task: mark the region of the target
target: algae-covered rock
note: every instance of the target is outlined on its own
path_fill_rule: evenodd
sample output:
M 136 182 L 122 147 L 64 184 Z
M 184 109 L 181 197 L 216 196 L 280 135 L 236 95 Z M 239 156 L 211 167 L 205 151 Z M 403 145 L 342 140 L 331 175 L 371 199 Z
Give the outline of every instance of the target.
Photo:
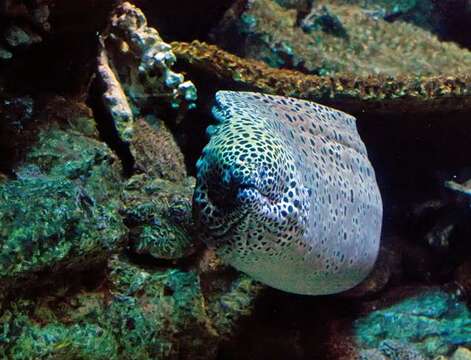
M 57 125 L 52 124 L 40 131 L 37 142 L 27 154 L 25 162 L 16 171 L 16 179 L 4 181 L 0 186 L 0 284 L 3 289 L 10 286 L 20 286 L 22 279 L 32 283 L 40 272 L 52 271 L 59 273 L 61 269 L 84 269 L 97 262 L 102 261 L 110 254 L 117 251 L 124 243 L 126 229 L 118 212 L 120 205 L 119 195 L 121 190 L 119 171 L 115 163 L 115 158 L 105 144 L 86 135 L 87 127 L 93 127 L 92 118 L 70 118 L 66 120 L 74 124 L 66 130 Z M 51 277 L 42 276 L 40 281 L 52 281 Z
M 237 17 L 228 20 L 213 31 L 213 37 L 217 44 L 238 55 L 261 60 L 274 67 L 292 68 L 319 75 L 331 75 L 341 73 L 348 73 L 365 76 L 371 74 L 383 74 L 394 76 L 409 74 L 432 75 L 447 74 L 452 75 L 468 73 L 471 66 L 471 53 L 452 43 L 441 42 L 438 38 L 417 26 L 400 21 L 392 23 L 369 16 L 360 6 L 353 4 L 322 1 L 317 2 L 313 13 L 304 20 L 304 29 L 310 30 L 306 32 L 298 25 L 296 11 L 284 8 L 272 0 L 255 0 Z M 405 11 L 416 4 L 414 0 L 411 4 L 400 4 L 395 1 L 393 6 L 399 6 L 398 11 Z M 233 22 L 228 26 L 227 21 Z
M 118 359 L 117 354 L 117 345 L 115 340 L 109 331 L 106 331 L 98 326 L 89 324 L 79 325 L 75 325 L 68 327 L 56 324 L 40 326 L 28 321 L 23 324 L 28 326 L 22 334 L 17 339 L 9 354 L 11 359 L 47 359 L 51 358 L 58 359 L 86 359 L 95 360 Z
M 320 102 L 351 113 L 392 113 L 396 115 L 407 113 L 420 113 L 460 111 L 471 109 L 471 79 L 470 75 L 450 76 L 434 76 L 426 77 L 413 75 L 393 77 L 381 75 L 360 77 L 355 75 L 315 76 L 292 70 L 271 68 L 263 62 L 241 58 L 225 51 L 216 46 L 197 41 L 190 43 L 172 42 L 173 49 L 185 70 L 196 78 L 211 78 L 227 87 L 293 97 Z
M 97 72 L 102 101 L 106 112 L 115 126 L 121 141 L 130 142 L 133 136 L 134 118 L 140 115 L 145 115 L 145 108 L 156 108 L 165 104 L 176 109 L 181 107 L 184 109 L 193 107 L 197 96 L 195 87 L 191 81 L 185 81 L 184 76 L 171 69 L 176 60 L 170 45 L 164 42 L 156 29 L 147 25 L 147 19 L 141 10 L 127 2 L 117 5 L 110 17 L 108 28 L 100 37 L 101 47 L 98 59 L 98 67 Z
M 147 271 L 115 258 L 111 264 L 112 298 L 111 303 L 107 306 L 104 319 L 111 327 L 121 346 L 121 358 L 128 359 L 133 359 L 137 356 L 142 359 L 187 357 L 192 353 L 193 358 L 201 357 L 204 353 L 210 354 L 214 352 L 216 343 L 214 333 L 206 313 L 205 302 L 200 289 L 199 277 L 196 272 L 173 269 L 166 269 L 154 271 Z
M 471 350 L 463 347 L 459 347 L 453 354 L 451 358 L 451 360 L 470 360 L 471 358 Z
M 182 359 L 210 359 L 215 357 L 218 344 L 230 334 L 239 316 L 249 314 L 257 285 L 251 280 L 245 277 L 227 282 L 225 291 L 208 294 L 203 293 L 200 277 L 196 271 L 167 268 L 143 268 L 130 262 L 125 257 L 113 257 L 109 263 L 105 282 L 107 286 L 89 290 L 83 288 L 78 291 L 66 283 L 63 288 L 51 288 L 47 293 L 33 299 L 15 299 L 3 313 L 0 323 L 0 355 L 5 358 L 20 359 Z
M 126 184 L 123 195 L 125 206 L 123 213 L 131 230 L 130 236 L 133 250 L 141 254 L 149 254 L 157 258 L 172 259 L 180 258 L 191 253 L 194 245 L 191 237 L 193 226 L 191 207 L 191 200 L 194 184 L 194 180 L 190 178 L 178 183 L 158 178 L 153 178 L 143 174 L 131 177 Z
M 456 346 L 469 346 L 471 342 L 471 313 L 466 304 L 460 301 L 450 294 L 438 290 L 427 292 L 404 300 L 387 308 L 374 311 L 365 317 L 355 321 L 355 331 L 358 343 L 362 348 L 376 348 L 381 346 L 383 340 L 392 340 L 410 344 L 425 355 L 429 356 L 446 355 L 453 351 Z
M 174 182 L 183 182 L 187 176 L 186 168 L 182 151 L 176 142 L 173 136 L 165 122 L 150 115 L 143 119 L 137 119 L 134 126 L 134 136 L 130 144 L 130 148 L 135 161 L 135 166 L 138 172 L 144 172 L 150 177 L 155 178 L 159 178 Z
M 137 173 L 129 178 L 125 185 L 122 196 L 124 205 L 122 213 L 129 228 L 132 250 L 140 254 L 149 254 L 157 258 L 176 259 L 189 255 L 194 249 L 194 244 L 192 239 L 193 227 L 191 204 L 194 185 L 194 179 L 187 176 L 182 152 L 164 122 L 148 115 L 145 119 L 138 119 L 134 126 L 134 135 L 130 144 L 130 148 L 134 156 Z
M 359 360 L 426 360 L 426 358 L 416 349 L 414 345 L 407 343 L 397 341 L 393 340 L 382 340 L 377 349 L 372 349 L 364 350 L 360 351 L 359 356 Z
M 50 29 L 49 16 L 50 11 L 49 6 L 49 0 L 45 1 L 33 1 L 31 2 L 19 0 L 10 0 L 4 2 L 0 8 L 0 24 L 2 24 L 0 31 L 0 61 L 7 61 L 12 59 L 16 51 L 20 51 L 34 44 L 40 43 L 43 40 L 41 34 L 48 33 Z M 10 26 L 3 27 L 4 24 Z

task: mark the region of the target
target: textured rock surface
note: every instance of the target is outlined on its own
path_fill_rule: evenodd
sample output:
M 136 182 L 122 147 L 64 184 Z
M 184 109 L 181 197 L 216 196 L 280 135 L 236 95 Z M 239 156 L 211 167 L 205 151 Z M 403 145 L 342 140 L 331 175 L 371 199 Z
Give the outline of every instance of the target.
M 146 175 L 133 175 L 126 184 L 123 195 L 126 209 L 124 212 L 127 225 L 131 228 L 130 236 L 133 250 L 140 254 L 150 254 L 156 258 L 171 259 L 177 259 L 188 255 L 193 252 L 194 245 L 192 239 L 193 224 L 191 214 L 191 199 L 195 180 L 186 179 L 180 183 L 175 183 L 162 179 L 155 179 Z
M 451 358 L 451 360 L 467 360 L 471 359 L 471 350 L 468 349 L 463 347 L 459 347 L 453 354 Z
M 40 131 L 37 142 L 28 153 L 24 163 L 16 169 L 16 179 L 5 181 L 0 188 L 0 259 L 0 280 L 4 293 L 6 287 L 21 286 L 23 279 L 31 285 L 35 282 L 48 281 L 44 276 L 37 280 L 37 275 L 48 271 L 60 272 L 66 269 L 85 269 L 94 263 L 105 260 L 110 254 L 119 250 L 124 244 L 124 239 L 127 231 L 118 212 L 120 206 L 119 193 L 121 191 L 119 169 L 115 165 L 116 159 L 107 146 L 93 137 L 94 131 L 93 119 L 84 117 L 79 113 L 66 118 L 68 125 L 61 126 L 57 123 L 51 123 Z
M 240 315 L 248 312 L 256 289 L 251 280 L 243 278 L 230 284 L 224 294 L 212 293 L 211 297 L 204 297 L 197 272 L 174 269 L 144 269 L 116 256 L 109 262 L 105 287 L 99 287 L 92 290 L 84 288 L 78 292 L 68 283 L 62 284 L 62 288 L 49 290 L 47 295 L 34 300 L 19 299 L 2 313 L 1 319 L 0 354 L 6 358 L 24 359 L 39 358 L 124 359 L 151 359 L 155 358 L 178 359 L 205 359 L 214 357 L 216 347 L 222 336 L 230 332 L 234 322 Z M 219 306 L 225 307 L 223 313 Z
M 381 75 L 364 77 L 350 76 L 321 77 L 290 70 L 274 69 L 261 62 L 241 58 L 222 50 L 216 46 L 196 41 L 191 43 L 172 43 L 173 50 L 187 72 L 197 78 L 211 78 L 226 87 L 239 88 L 287 96 L 292 96 L 323 103 L 350 112 L 385 112 L 404 113 L 443 112 L 471 109 L 471 79 L 469 75 L 457 76 L 445 76 L 419 77 L 411 75 L 407 76 L 391 77 Z
M 368 359 L 388 359 L 442 354 L 441 360 L 469 354 L 469 314 L 463 304 L 470 299 L 469 232 L 469 196 L 446 192 L 446 200 L 439 198 L 445 179 L 462 185 L 469 176 L 458 174 L 469 162 L 467 150 L 471 79 L 454 71 L 469 68 L 466 51 L 444 44 L 422 30 L 439 25 L 427 9 L 428 0 L 380 1 L 333 0 L 328 3 L 306 0 L 259 1 L 265 8 L 246 7 L 250 2 L 238 0 L 219 27 L 220 34 L 242 24 L 245 33 L 230 33 L 226 40 L 254 35 L 263 58 L 273 60 L 273 64 L 315 70 L 324 77 L 269 67 L 261 62 L 245 59 L 200 42 L 165 44 L 172 39 L 204 40 L 231 1 L 136 1 L 146 14 L 127 4 L 112 11 L 113 1 L 6 0 L 0 8 L 0 358 L 26 359 L 269 358 L 352 360 L 360 351 Z M 261 286 L 221 264 L 217 257 L 192 239 L 191 203 L 193 158 L 199 154 L 214 92 L 221 89 L 254 90 L 312 99 L 356 113 L 361 134 L 378 171 L 387 209 L 385 236 L 392 240 L 371 277 L 351 294 L 322 298 L 301 298 L 266 289 L 260 294 Z M 464 0 L 434 2 L 443 12 L 450 30 L 469 43 L 469 30 L 465 11 L 450 17 L 447 8 L 465 9 Z M 193 101 L 187 101 L 164 82 L 166 67 L 168 79 L 181 79 L 178 73 L 198 85 L 197 109 L 185 112 Z M 442 291 L 417 295 L 418 285 L 444 284 L 462 297 L 459 301 Z M 105 81 L 91 83 L 100 49 L 107 59 L 100 58 Z M 407 211 L 412 205 L 439 202 L 439 206 L 420 215 Z M 122 104 L 117 114 L 131 121 L 115 123 L 109 109 Z M 312 28 L 300 29 L 313 4 Z M 403 223 L 410 218 L 421 219 L 414 232 Z M 362 319 L 355 322 L 362 333 L 352 334 L 352 324 L 360 312 Z M 454 226 L 451 236 L 443 237 L 451 216 Z M 108 85 L 112 85 L 107 106 L 101 102 Z M 452 212 L 458 207 L 465 208 L 458 223 Z M 431 247 L 423 234 L 435 233 Z M 337 73 L 359 68 L 355 76 Z M 312 64 L 300 61 L 307 53 Z
M 382 19 L 373 19 L 358 6 L 335 4 L 330 1 L 316 2 L 316 7 L 300 27 L 297 23 L 297 14 L 295 10 L 282 8 L 273 0 L 257 0 L 249 3 L 239 17 L 225 21 L 234 22 L 229 26 L 226 22 L 220 32 L 217 28 L 214 32 L 215 42 L 224 48 L 239 55 L 264 61 L 272 67 L 281 67 L 292 68 L 319 75 L 330 75 L 340 73 L 349 73 L 365 76 L 371 74 L 381 74 L 394 76 L 413 73 L 421 75 L 445 75 L 467 74 L 471 66 L 471 53 L 451 43 L 442 43 L 436 37 L 416 26 L 401 21 L 390 23 Z M 403 11 L 398 3 L 393 2 L 400 12 L 407 11 L 407 7 L 415 4 L 403 5 Z M 310 17 L 315 18 L 313 26 L 307 26 Z
M 389 307 L 373 311 L 366 317 L 356 321 L 355 328 L 357 339 L 361 347 L 370 348 L 379 347 L 382 341 L 388 339 L 412 344 L 425 355 L 429 356 L 446 355 L 451 353 L 456 346 L 469 346 L 471 342 L 471 313 L 464 303 L 457 299 L 452 295 L 439 291 L 431 291 L 409 298 L 405 299 Z
M 49 21 L 50 9 L 50 5 L 51 1 L 33 1 L 29 2 L 18 0 L 6 0 L 0 9 L 0 19 L 3 18 L 2 24 L 0 27 L 0 34 L 4 36 L 0 40 L 0 61 L 7 61 L 12 59 L 15 52 L 20 52 L 34 44 L 39 43 L 43 40 L 42 36 L 47 35 L 51 29 L 51 25 Z
M 141 10 L 129 3 L 125 2 L 115 8 L 112 14 L 108 28 L 102 36 L 101 40 L 103 44 L 98 59 L 98 75 L 102 86 L 105 90 L 102 97 L 105 109 L 109 114 L 122 140 L 129 143 L 133 134 L 133 116 L 139 116 L 146 107 L 154 107 L 155 113 L 156 102 L 168 103 L 174 108 L 178 108 L 184 104 L 191 107 L 191 103 L 196 100 L 196 87 L 189 81 L 185 81 L 183 76 L 170 69 L 176 60 L 170 46 L 162 40 L 156 29 L 147 26 L 147 20 Z

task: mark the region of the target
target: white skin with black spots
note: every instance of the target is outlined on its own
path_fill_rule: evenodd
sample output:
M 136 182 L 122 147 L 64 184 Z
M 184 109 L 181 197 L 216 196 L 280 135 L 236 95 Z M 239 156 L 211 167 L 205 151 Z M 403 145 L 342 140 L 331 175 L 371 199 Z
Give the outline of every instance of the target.
M 337 293 L 353 287 L 363 280 L 371 270 L 378 254 L 382 217 L 382 202 L 375 176 L 364 145 L 357 131 L 355 118 L 343 112 L 310 102 L 291 98 L 246 92 L 218 91 L 213 113 L 218 123 L 208 129 L 210 140 L 197 163 L 197 182 L 193 199 L 194 216 L 201 238 L 228 263 L 267 285 L 292 293 L 315 295 Z

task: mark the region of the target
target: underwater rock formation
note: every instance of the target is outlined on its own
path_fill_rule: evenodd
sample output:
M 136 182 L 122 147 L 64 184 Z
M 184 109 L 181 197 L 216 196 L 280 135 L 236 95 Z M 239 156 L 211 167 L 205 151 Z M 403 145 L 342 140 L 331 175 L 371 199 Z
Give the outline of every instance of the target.
M 51 27 L 49 20 L 50 8 L 49 8 L 51 1 L 45 1 L 37 0 L 29 2 L 18 0 L 5 0 L 5 3 L 0 6 L 0 23 L 0 32 L 2 39 L 0 39 L 0 62 L 12 59 L 16 51 L 22 51 L 32 45 L 43 41 L 42 37 L 50 31 Z
M 393 340 L 405 343 L 410 343 L 426 356 L 448 355 L 458 346 L 471 347 L 471 313 L 465 304 L 453 295 L 437 290 L 432 290 L 403 300 L 391 306 L 371 312 L 365 317 L 355 321 L 355 331 L 358 343 L 362 348 L 372 348 L 381 347 L 382 340 Z
M 59 273 L 67 269 L 83 270 L 103 260 L 123 246 L 126 229 L 118 212 L 120 203 L 117 196 L 121 190 L 118 170 L 115 166 L 116 159 L 107 146 L 96 139 L 96 132 L 90 113 L 81 111 L 66 119 L 68 125 L 61 124 L 59 120 L 49 122 L 39 133 L 37 142 L 27 154 L 24 162 L 15 169 L 16 179 L 5 181 L 0 188 L 0 249 L 0 283 L 3 295 L 7 295 L 7 288 L 23 286 L 26 281 L 30 286 L 53 280 L 53 276 L 44 277 L 45 272 Z
M 218 0 L 159 2 L 136 0 L 146 15 L 132 5 L 110 1 L 5 0 L 0 7 L 0 358 L 124 359 L 147 358 L 191 359 L 268 357 L 274 358 L 350 360 L 360 352 L 368 358 L 386 360 L 406 357 L 469 358 L 469 314 L 464 302 L 470 303 L 469 212 L 466 178 L 452 176 L 465 165 L 471 85 L 468 51 L 439 41 L 423 29 L 430 29 L 447 39 L 469 38 L 465 12 L 446 19 L 449 34 L 437 28 L 453 7 L 464 9 L 464 1 L 434 1 L 431 14 L 428 0 L 383 1 L 345 0 L 320 1 L 304 0 L 249 1 Z M 377 267 L 365 283 L 342 296 L 305 299 L 269 290 L 223 264 L 215 255 L 195 240 L 191 212 L 193 157 L 198 155 L 210 117 L 207 111 L 216 90 L 253 90 L 319 101 L 356 114 L 381 178 L 388 219 L 401 218 L 388 228 Z M 243 58 L 201 41 L 211 39 L 208 32 L 232 2 L 233 6 L 213 33 L 222 46 L 238 46 L 229 40 L 251 37 L 255 57 L 323 76 L 270 67 L 262 62 Z M 424 284 L 443 285 L 458 297 L 439 291 L 393 298 L 389 294 Z M 419 204 L 429 204 L 424 214 L 407 211 L 417 203 L 404 188 L 416 190 Z M 437 198 L 445 179 L 454 179 L 456 192 L 446 191 L 447 200 Z M 405 215 L 421 225 L 417 231 L 404 230 Z M 432 172 L 443 166 L 446 172 L 434 189 Z M 190 83 L 186 89 L 177 88 L 189 80 L 198 87 L 198 99 Z M 350 332 L 359 310 L 362 318 L 356 321 L 356 338 Z M 382 41 L 388 41 L 396 52 L 391 53 Z M 437 8 L 446 9 L 437 21 Z
M 279 95 L 296 97 L 319 102 L 353 113 L 365 112 L 394 113 L 413 113 L 444 112 L 458 110 L 469 110 L 471 106 L 471 79 L 470 75 L 450 76 L 436 76 L 426 77 L 411 75 L 392 77 L 380 75 L 363 77 L 342 75 L 336 77 L 308 75 L 297 71 L 282 69 L 274 69 L 259 61 L 240 58 L 215 46 L 195 41 L 191 43 L 173 42 L 172 47 L 183 69 L 195 78 L 209 78 L 222 86 L 240 89 L 257 91 Z
M 452 354 L 451 360 L 470 360 L 471 358 L 471 350 L 466 348 L 460 347 Z
M 149 174 L 133 175 L 126 183 L 123 194 L 123 198 L 125 205 L 124 214 L 126 223 L 131 230 L 130 238 L 133 251 L 139 254 L 148 254 L 158 259 L 177 259 L 187 256 L 194 251 L 194 244 L 192 239 L 193 225 L 191 214 L 191 199 L 195 180 L 189 178 L 177 183 L 162 179 L 149 177 Z
M 255 0 L 247 4 L 245 10 L 233 17 L 226 16 L 220 25 L 221 29 L 214 29 L 213 38 L 216 44 L 231 52 L 241 56 L 264 61 L 270 66 L 297 69 L 307 73 L 321 75 L 346 74 L 354 74 L 362 76 L 377 74 L 396 76 L 406 74 L 429 75 L 455 75 L 468 73 L 471 66 L 471 53 L 453 43 L 443 43 L 428 32 L 414 25 L 402 21 L 390 23 L 382 19 L 372 19 L 359 6 L 348 4 L 337 4 L 331 1 L 316 2 L 311 14 L 298 25 L 296 11 L 292 9 L 285 9 L 272 0 Z
M 155 29 L 147 26 L 147 20 L 141 11 L 126 1 L 115 8 L 111 16 L 110 23 L 101 38 L 102 46 L 98 60 L 98 77 L 104 90 L 103 99 L 104 106 L 113 121 L 122 141 L 128 142 L 132 139 L 133 121 L 134 116 L 142 115 L 140 109 L 144 109 L 161 100 L 171 105 L 174 109 L 184 105 L 190 107 L 192 102 L 196 100 L 196 87 L 189 81 L 184 81 L 184 76 L 170 70 L 176 59 L 171 50 L 171 46 L 163 41 Z
M 144 269 L 130 263 L 123 258 L 113 257 L 108 266 L 109 276 L 104 287 L 90 290 L 85 288 L 79 291 L 67 283 L 61 288 L 48 291 L 47 295 L 34 300 L 18 299 L 0 316 L 0 326 L 2 333 L 0 340 L 0 355 L 5 358 L 26 359 L 36 358 L 131 359 L 151 359 L 155 358 L 176 359 L 203 359 L 214 358 L 218 343 L 231 329 L 239 316 L 249 311 L 252 299 L 257 289 L 252 280 L 245 278 L 236 281 L 223 293 L 213 292 L 211 296 L 205 296 L 201 291 L 201 285 L 197 272 L 174 269 Z
M 383 340 L 379 345 L 377 349 L 370 349 L 361 351 L 358 356 L 359 360 L 423 360 L 427 360 L 413 345 L 406 343 L 399 342 L 394 340 Z
M 169 68 L 174 59 L 169 47 L 158 36 L 156 31 L 145 26 L 145 19 L 140 11 L 128 4 L 117 8 L 104 38 L 98 72 L 109 87 L 92 86 L 90 103 L 94 110 L 83 104 L 84 94 L 68 99 L 51 96 L 11 96 L 1 92 L 1 146 L 16 155 L 2 156 L 2 168 L 7 172 L 0 177 L 0 284 L 2 292 L 0 307 L 0 358 L 54 358 L 112 359 L 157 358 L 214 358 L 219 343 L 232 335 L 239 318 L 251 312 L 253 301 L 261 287 L 251 279 L 223 268 L 200 270 L 200 254 L 196 254 L 192 233 L 191 199 L 194 180 L 188 176 L 182 152 L 163 118 L 175 124 L 183 112 L 172 111 L 172 107 L 189 108 L 196 97 L 195 87 Z M 126 163 L 119 150 L 123 143 L 130 148 L 133 167 L 128 179 L 121 174 Z M 123 39 L 130 40 L 129 52 L 119 53 L 109 38 L 123 45 Z M 151 66 L 139 74 L 139 63 Z M 152 45 L 157 40 L 161 47 L 158 53 Z M 126 113 L 131 121 L 118 123 Z M 163 68 L 154 63 L 164 56 Z M 107 117 L 103 109 L 112 109 L 109 113 L 116 116 Z M 118 132 L 109 131 L 115 125 Z M 105 97 L 108 102 L 98 104 Z

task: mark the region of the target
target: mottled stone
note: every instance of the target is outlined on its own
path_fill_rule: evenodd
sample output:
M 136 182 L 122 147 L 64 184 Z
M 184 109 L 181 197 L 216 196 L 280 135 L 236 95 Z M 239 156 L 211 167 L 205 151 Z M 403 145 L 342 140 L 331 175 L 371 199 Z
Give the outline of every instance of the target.
M 425 76 L 467 74 L 471 65 L 471 52 L 452 43 L 442 42 L 435 36 L 415 25 L 400 21 L 391 23 L 383 19 L 374 19 L 367 15 L 359 5 L 343 2 L 319 2 L 308 17 L 301 22 L 307 33 L 297 25 L 297 14 L 295 10 L 283 8 L 274 0 L 256 0 L 249 3 L 238 18 L 234 18 L 232 26 L 225 23 L 223 28 L 213 30 L 213 38 L 216 44 L 237 55 L 264 61 L 270 66 L 297 69 L 308 73 L 320 75 L 353 74 L 364 76 L 375 74 L 394 76 L 413 74 Z M 328 10 L 321 8 L 328 3 Z
M 149 115 L 144 119 L 137 119 L 134 128 L 134 136 L 130 145 L 131 151 L 135 161 L 135 167 L 138 172 L 143 172 L 153 178 L 159 178 L 176 182 L 181 182 L 187 177 L 183 154 L 174 137 L 165 123 L 154 116 Z
M 216 359 L 217 345 L 231 333 L 239 317 L 250 313 L 257 286 L 247 277 L 227 281 L 225 288 L 221 292 L 203 293 L 201 281 L 196 271 L 170 268 L 146 269 L 131 263 L 124 257 L 113 257 L 109 262 L 107 272 L 95 273 L 96 283 L 91 289 L 82 287 L 78 293 L 69 280 L 58 287 L 50 287 L 46 293 L 40 293 L 32 299 L 17 297 L 0 316 L 0 354 L 1 358 L 28 359 L 36 358 L 85 359 Z M 101 281 L 107 286 L 100 286 Z
M 12 47 L 25 47 L 42 41 L 42 39 L 39 35 L 35 34 L 30 31 L 14 25 L 6 30 L 5 35 L 5 39 L 8 44 Z
M 459 290 L 463 292 L 463 296 L 471 303 L 471 260 L 466 260 L 457 267 L 454 273 L 454 281 L 458 286 Z
M 172 67 L 176 60 L 170 45 L 164 42 L 156 29 L 147 25 L 147 20 L 141 10 L 126 1 L 116 7 L 111 15 L 108 27 L 101 37 L 102 46 L 98 60 L 98 72 L 104 107 L 114 123 L 120 137 L 122 141 L 130 142 L 133 136 L 134 118 L 140 115 L 145 115 L 144 108 L 153 108 L 158 113 L 157 107 L 164 104 L 176 109 L 181 107 L 184 109 L 193 107 L 197 96 L 195 86 L 189 81 L 185 81 L 183 75 L 173 71 Z
M 140 254 L 150 254 L 156 258 L 177 259 L 191 254 L 194 250 L 194 244 L 192 240 L 193 224 L 191 210 L 191 199 L 195 180 L 190 179 L 177 183 L 157 178 L 153 179 L 143 175 L 134 175 L 127 183 L 123 192 L 124 208 L 123 213 L 126 223 L 131 228 L 130 236 L 133 251 Z
M 173 50 L 186 72 L 194 78 L 211 78 L 223 82 L 227 88 L 235 88 L 293 97 L 320 102 L 351 113 L 367 112 L 371 113 L 395 113 L 393 114 L 443 112 L 471 109 L 471 77 L 467 75 L 453 76 L 438 76 L 424 77 L 415 75 L 392 77 L 379 75 L 362 77 L 356 75 L 316 76 L 290 70 L 274 69 L 261 62 L 238 57 L 223 50 L 216 46 L 196 41 L 190 43 L 176 42 L 172 43 Z
M 124 244 L 125 236 L 127 231 L 118 212 L 121 203 L 119 197 L 121 191 L 119 169 L 114 165 L 116 159 L 105 144 L 90 137 L 78 129 L 88 129 L 81 122 L 93 122 L 90 118 L 81 118 L 76 115 L 68 118 L 69 125 L 64 128 L 53 122 L 39 132 L 37 143 L 27 152 L 24 164 L 15 169 L 16 179 L 10 179 L 0 184 L 0 286 L 4 289 L 18 287 L 23 284 L 36 285 L 54 280 L 54 275 L 59 277 L 62 269 L 82 270 L 102 261 L 112 253 L 118 251 Z M 50 275 L 46 277 L 42 276 L 46 271 Z
M 378 348 L 383 340 L 393 340 L 413 345 L 422 353 L 427 356 L 447 355 L 456 345 L 467 346 L 471 345 L 471 313 L 465 304 L 457 299 L 452 295 L 438 290 L 436 291 L 429 291 L 401 301 L 389 307 L 374 311 L 355 322 L 355 331 L 358 343 L 362 348 Z
M 453 354 L 451 357 L 451 360 L 471 360 L 471 350 L 467 348 L 461 347 L 459 347 Z

